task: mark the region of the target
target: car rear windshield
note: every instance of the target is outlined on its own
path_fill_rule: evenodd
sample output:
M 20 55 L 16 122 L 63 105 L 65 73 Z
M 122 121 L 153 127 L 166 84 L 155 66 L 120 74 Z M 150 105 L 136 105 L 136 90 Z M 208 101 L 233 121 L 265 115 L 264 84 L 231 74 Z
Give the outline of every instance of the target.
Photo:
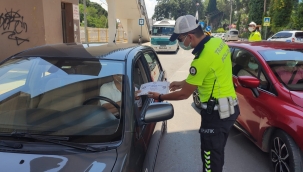
M 14 131 L 27 132 L 34 134 L 39 134 L 57 136 L 66 136 L 70 137 L 70 141 L 81 142 L 109 142 L 121 137 L 122 132 L 120 129 L 123 112 L 123 108 L 116 108 L 116 111 L 110 111 L 106 106 L 114 104 L 110 102 L 119 102 L 119 107 L 122 103 L 123 98 L 122 94 L 111 97 L 111 91 L 115 91 L 113 83 L 113 77 L 122 78 L 121 83 L 123 79 L 124 63 L 116 61 L 110 61 L 94 59 L 90 60 L 84 59 L 58 58 L 25 57 L 23 58 L 13 58 L 0 65 L 0 133 L 10 133 Z
M 238 31 L 230 31 L 230 34 L 233 35 L 238 35 Z
M 279 81 L 286 87 L 290 90 L 293 91 L 303 91 L 303 49 L 287 49 L 283 50 L 264 50 L 259 52 L 263 57 Z
M 303 38 L 303 32 L 296 32 L 295 35 L 296 38 Z
M 272 39 L 279 38 L 288 38 L 292 37 L 292 33 L 290 32 L 280 32 L 276 34 L 272 37 Z

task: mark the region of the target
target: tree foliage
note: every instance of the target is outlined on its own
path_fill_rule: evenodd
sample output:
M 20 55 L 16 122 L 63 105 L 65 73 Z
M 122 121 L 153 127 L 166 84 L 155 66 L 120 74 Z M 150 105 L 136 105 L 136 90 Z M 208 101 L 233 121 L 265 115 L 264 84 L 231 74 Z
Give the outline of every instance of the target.
M 293 24 L 293 29 L 299 30 L 303 30 L 303 3 L 300 3 L 297 7 L 293 14 L 292 22 Z
M 160 20 L 164 18 L 169 18 L 169 14 L 171 14 L 171 18 L 173 19 L 177 19 L 180 16 L 188 14 L 195 16 L 196 12 L 196 8 L 197 8 L 196 4 L 198 1 L 199 5 L 198 8 L 199 18 L 200 20 L 203 19 L 204 15 L 204 7 L 202 2 L 201 1 L 201 0 L 196 1 L 188 0 L 156 0 L 158 1 L 158 3 L 155 7 L 155 11 L 153 17 L 151 18 L 158 20 Z
M 249 21 L 247 22 L 254 21 L 257 25 L 261 25 L 263 20 L 264 3 L 264 0 L 250 0 L 249 5 Z
M 291 18 L 293 7 L 294 1 L 292 0 L 272 0 L 271 2 L 270 9 L 271 23 L 271 31 L 273 32 L 277 32 L 282 30 L 288 26 L 291 20 Z
M 86 9 L 87 21 L 87 25 L 88 27 L 103 28 L 108 28 L 108 23 L 107 18 L 108 14 L 106 10 L 102 8 L 102 6 L 94 2 L 90 2 L 90 0 L 86 0 L 86 4 L 87 8 Z M 80 0 L 79 3 L 80 17 L 80 21 L 82 27 L 84 24 L 84 9 L 83 0 Z

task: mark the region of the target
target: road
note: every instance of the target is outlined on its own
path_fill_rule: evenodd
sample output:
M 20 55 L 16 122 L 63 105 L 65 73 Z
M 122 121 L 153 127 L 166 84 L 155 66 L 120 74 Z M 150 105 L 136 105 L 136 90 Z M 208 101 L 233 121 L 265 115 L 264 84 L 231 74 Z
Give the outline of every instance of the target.
M 199 114 L 199 110 L 194 107 L 192 96 L 186 100 L 180 101 L 171 101 L 174 107 L 175 113 L 174 118 L 168 121 L 168 129 L 161 142 L 158 154 L 155 170 L 157 172 L 202 172 L 202 164 L 200 154 L 200 137 L 198 131 L 200 124 L 201 118 Z M 268 154 L 263 152 L 242 134 L 234 128 L 233 128 L 230 133 L 225 150 L 225 159 L 224 172 L 269 172 L 269 161 Z M 194 57 L 191 53 L 191 51 L 186 51 L 181 49 L 175 54 L 159 53 L 160 60 L 167 73 L 168 81 L 179 81 L 185 79 L 189 72 L 190 63 Z

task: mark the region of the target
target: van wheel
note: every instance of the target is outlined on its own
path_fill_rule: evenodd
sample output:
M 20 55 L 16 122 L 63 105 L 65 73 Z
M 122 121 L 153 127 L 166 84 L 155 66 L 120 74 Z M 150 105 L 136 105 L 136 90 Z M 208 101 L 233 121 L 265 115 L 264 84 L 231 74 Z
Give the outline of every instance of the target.
M 282 130 L 277 130 L 274 134 L 271 139 L 269 147 L 269 154 L 271 165 L 272 171 L 277 172 L 302 172 L 303 167 L 302 160 L 302 155 L 301 151 L 292 138 Z

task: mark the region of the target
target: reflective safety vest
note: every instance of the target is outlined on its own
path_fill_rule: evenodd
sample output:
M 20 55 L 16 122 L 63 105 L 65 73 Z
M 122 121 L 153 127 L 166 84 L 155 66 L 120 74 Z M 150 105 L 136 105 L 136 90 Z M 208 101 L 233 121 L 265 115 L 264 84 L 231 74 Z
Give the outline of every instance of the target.
M 251 41 L 261 41 L 262 40 L 260 32 L 256 31 L 255 31 L 251 32 L 251 33 L 248 40 Z

